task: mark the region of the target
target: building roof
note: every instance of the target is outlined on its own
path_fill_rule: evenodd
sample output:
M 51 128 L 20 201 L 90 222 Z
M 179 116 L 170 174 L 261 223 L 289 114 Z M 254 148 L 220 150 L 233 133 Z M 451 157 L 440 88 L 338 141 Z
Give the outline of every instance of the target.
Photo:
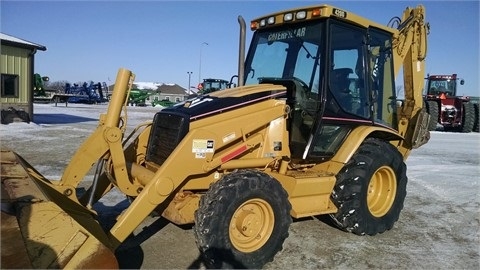
M 186 89 L 176 84 L 163 84 L 157 88 L 157 91 L 160 91 L 161 94 L 172 94 L 185 95 L 186 93 Z
M 22 39 L 3 33 L 0 33 L 0 36 L 1 44 L 8 45 L 16 47 L 20 47 L 30 49 L 35 49 L 45 51 L 48 49 L 45 46 L 35 43 Z

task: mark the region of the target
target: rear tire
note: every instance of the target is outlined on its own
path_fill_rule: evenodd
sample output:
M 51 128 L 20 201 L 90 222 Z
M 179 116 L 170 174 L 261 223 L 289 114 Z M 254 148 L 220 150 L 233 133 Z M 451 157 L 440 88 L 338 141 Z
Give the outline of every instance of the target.
M 428 128 L 429 131 L 434 131 L 436 130 L 439 117 L 439 107 L 437 102 L 435 101 L 427 101 L 427 105 L 428 113 L 430 114 L 430 118 Z
M 468 102 L 467 103 L 463 103 L 463 108 L 462 123 L 461 132 L 464 133 L 468 133 L 472 132 L 474 127 L 475 121 L 475 111 L 474 106 L 472 103 Z
M 480 104 L 477 103 L 473 104 L 474 108 L 474 115 L 475 117 L 473 129 L 474 132 L 479 132 L 479 105 Z
M 359 235 L 374 235 L 391 229 L 399 217 L 406 195 L 407 178 L 406 173 L 406 166 L 400 153 L 394 146 L 387 142 L 372 138 L 365 140 L 354 155 L 337 176 L 337 182 L 331 196 L 332 200 L 338 209 L 337 213 L 330 215 L 340 229 Z
M 212 184 L 209 190 L 200 200 L 199 206 L 195 214 L 195 225 L 193 229 L 197 245 L 205 260 L 207 267 L 216 268 L 261 268 L 268 262 L 272 261 L 275 254 L 281 250 L 284 241 L 288 236 L 288 230 L 292 220 L 290 213 L 291 206 L 288 200 L 288 195 L 279 182 L 267 174 L 252 170 L 242 170 L 225 175 L 222 179 Z

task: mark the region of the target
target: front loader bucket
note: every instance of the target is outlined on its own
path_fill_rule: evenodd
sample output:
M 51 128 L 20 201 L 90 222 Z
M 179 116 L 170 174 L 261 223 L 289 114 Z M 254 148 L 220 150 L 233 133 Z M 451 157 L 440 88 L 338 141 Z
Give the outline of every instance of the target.
M 118 263 L 112 251 L 109 238 L 90 211 L 60 193 L 52 187 L 52 183 L 39 174 L 35 169 L 16 153 L 2 149 L 0 154 L 1 170 L 1 269 L 20 268 L 66 268 L 71 269 L 118 268 Z

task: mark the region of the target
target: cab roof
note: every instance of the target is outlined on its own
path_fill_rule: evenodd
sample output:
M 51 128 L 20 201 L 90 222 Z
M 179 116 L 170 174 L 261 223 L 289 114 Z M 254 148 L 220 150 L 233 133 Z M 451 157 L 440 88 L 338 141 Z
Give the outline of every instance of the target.
M 314 20 L 331 17 L 367 28 L 372 27 L 378 28 L 391 33 L 395 33 L 399 30 L 377 23 L 366 18 L 340 8 L 325 4 L 315 5 L 296 8 L 281 11 L 259 17 L 251 21 L 251 29 L 254 30 L 266 28 L 268 27 L 285 23 L 292 23 L 309 20 Z M 265 21 L 264 26 L 261 26 L 263 21 Z

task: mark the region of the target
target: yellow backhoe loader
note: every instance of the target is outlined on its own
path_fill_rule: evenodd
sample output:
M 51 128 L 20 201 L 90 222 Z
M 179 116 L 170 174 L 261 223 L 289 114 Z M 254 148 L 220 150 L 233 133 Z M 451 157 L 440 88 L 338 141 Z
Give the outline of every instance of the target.
M 411 151 L 429 141 L 428 115 L 423 108 L 422 92 L 428 27 L 423 6 L 407 9 L 389 25 L 381 25 L 339 8 L 326 5 L 319 5 L 273 13 L 251 21 L 250 27 L 255 32 L 245 59 L 245 21 L 239 16 L 240 36 L 238 87 L 202 95 L 157 112 L 151 121 L 140 126 L 127 136 L 126 131 L 128 95 L 135 77 L 131 71 L 120 68 L 106 114 L 100 115 L 98 127 L 73 156 L 60 179 L 48 180 L 12 150 L 1 149 L 2 207 L 2 268 L 118 268 L 114 250 L 154 211 L 175 224 L 192 224 L 197 245 L 208 267 L 262 268 L 281 249 L 293 218 L 329 215 L 340 229 L 360 235 L 374 235 L 391 229 L 399 218 L 406 194 L 407 177 L 405 161 Z M 114 187 L 131 199 L 131 203 L 118 217 L 114 226 L 107 231 L 97 220 L 93 205 Z M 405 96 L 401 101 L 396 97 L 394 80 L 403 65 Z M 78 190 L 79 184 L 91 170 L 95 172 L 91 186 L 80 196 Z

